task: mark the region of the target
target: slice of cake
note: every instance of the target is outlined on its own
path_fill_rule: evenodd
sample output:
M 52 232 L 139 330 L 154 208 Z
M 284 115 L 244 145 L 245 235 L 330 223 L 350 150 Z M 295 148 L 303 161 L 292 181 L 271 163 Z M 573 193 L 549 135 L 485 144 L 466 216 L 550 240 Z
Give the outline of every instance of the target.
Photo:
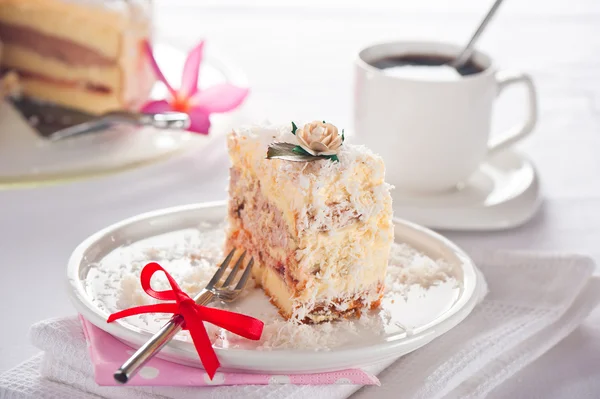
M 15 70 L 20 74 L 23 94 L 92 113 L 100 113 L 111 110 L 138 107 L 147 97 L 155 79 L 139 44 L 150 37 L 150 17 L 143 5 L 148 2 L 117 0 L 106 1 L 94 0 L 0 0 L 0 35 L 4 43 L 1 65 L 4 70 Z
M 346 317 L 359 317 L 362 310 L 377 308 L 383 294 L 386 271 L 393 235 L 391 187 L 384 180 L 385 173 L 383 160 L 365 147 L 346 144 L 333 125 L 320 122 L 314 122 L 298 129 L 294 126 L 255 126 L 234 130 L 228 137 L 229 154 L 232 162 L 229 187 L 229 220 L 226 248 L 244 248 L 256 260 L 253 275 L 283 317 L 305 323 L 316 323 Z M 266 159 L 268 147 L 280 147 L 288 150 L 280 159 Z

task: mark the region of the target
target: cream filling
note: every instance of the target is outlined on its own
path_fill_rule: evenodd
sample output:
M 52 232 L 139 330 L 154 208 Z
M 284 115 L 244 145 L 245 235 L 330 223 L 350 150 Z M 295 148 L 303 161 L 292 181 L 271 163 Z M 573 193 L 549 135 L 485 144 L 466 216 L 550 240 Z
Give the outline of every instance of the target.
M 384 169 L 383 161 L 368 154 L 344 168 L 321 173 L 313 171 L 308 173 L 300 172 L 295 168 L 290 168 L 280 164 L 280 160 L 265 161 L 263 144 L 260 139 L 241 137 L 236 147 L 230 153 L 233 163 L 251 177 L 261 182 L 261 191 L 266 198 L 280 209 L 286 222 L 299 237 L 306 235 L 311 236 L 323 226 L 335 229 L 353 222 L 347 219 L 357 217 L 351 212 L 340 215 L 332 208 L 332 204 L 342 204 L 341 209 L 346 208 L 366 218 L 383 213 L 391 222 L 391 200 L 388 187 L 384 182 Z M 276 136 L 268 136 L 276 141 Z M 285 195 L 280 194 L 285 189 Z M 325 167 L 332 167 L 327 163 Z
M 320 233 L 311 239 L 304 239 L 300 241 L 300 249 L 296 252 L 299 269 L 296 273 L 311 270 L 314 264 L 321 266 L 314 276 L 310 276 L 306 289 L 301 293 L 300 298 L 303 302 L 307 302 L 323 300 L 327 301 L 345 295 L 351 295 L 355 293 L 374 291 L 374 301 L 378 298 L 376 286 L 384 281 L 389 257 L 389 247 L 392 240 L 391 233 L 387 229 L 377 230 L 377 223 L 373 222 L 357 226 L 349 226 L 345 228 L 327 233 Z M 301 276 L 296 277 L 302 281 Z
M 291 277 L 299 281 L 304 288 L 298 293 L 289 291 L 284 279 L 268 266 L 262 267 L 257 280 L 272 295 L 272 299 L 282 311 L 300 319 L 307 317 L 317 303 L 326 306 L 334 305 L 337 311 L 347 310 L 351 300 L 360 300 L 366 308 L 380 297 L 379 289 L 384 282 L 393 234 L 391 199 L 388 186 L 383 182 L 384 168 L 382 160 L 359 148 L 349 147 L 341 161 L 342 169 L 336 164 L 323 163 L 321 170 L 309 163 L 300 168 L 297 164 L 276 160 L 264 161 L 264 152 L 268 143 L 282 138 L 277 132 L 261 135 L 232 135 L 228 143 L 231 160 L 235 168 L 241 171 L 241 179 L 260 181 L 260 191 L 265 199 L 279 209 L 296 245 L 288 245 L 288 250 L 294 250 L 298 267 L 288 271 Z M 286 259 L 280 248 L 263 249 L 275 259 Z M 337 298 L 349 298 L 342 303 L 333 303 Z
M 297 270 L 290 270 L 291 276 L 300 281 L 308 281 L 309 289 L 302 294 L 302 301 L 314 301 L 320 298 L 324 300 L 338 297 L 343 294 L 366 290 L 384 280 L 389 254 L 389 249 L 394 236 L 389 219 L 389 211 L 371 215 L 366 219 L 350 225 L 325 232 L 311 232 L 288 240 L 287 248 L 279 248 L 268 246 L 267 251 L 274 259 L 285 260 L 290 251 L 296 251 Z M 295 227 L 295 215 L 285 201 L 289 200 L 289 190 L 283 195 L 272 192 L 266 183 L 267 179 L 259 179 L 247 158 L 250 154 L 238 153 L 233 159 L 233 164 L 241 173 L 240 181 L 261 181 L 260 191 L 263 197 L 280 211 L 290 234 L 297 233 Z M 317 264 L 321 266 L 318 275 L 314 277 L 309 275 L 315 270 Z M 251 197 L 247 201 L 254 201 Z
M 284 315 L 289 318 L 301 320 L 307 318 L 317 323 L 329 320 L 333 320 L 337 318 L 336 314 L 332 313 L 328 313 L 310 314 L 316 302 L 312 301 L 309 302 L 299 301 L 298 298 L 294 299 L 292 293 L 287 285 L 280 275 L 270 267 L 259 264 L 255 264 L 252 273 L 255 280 L 262 288 Z M 366 296 L 361 299 L 367 308 L 371 302 L 379 299 L 379 294 L 377 290 L 377 284 L 383 281 L 376 281 L 376 284 L 367 291 Z M 347 309 L 347 303 L 334 305 L 339 311 L 343 311 Z

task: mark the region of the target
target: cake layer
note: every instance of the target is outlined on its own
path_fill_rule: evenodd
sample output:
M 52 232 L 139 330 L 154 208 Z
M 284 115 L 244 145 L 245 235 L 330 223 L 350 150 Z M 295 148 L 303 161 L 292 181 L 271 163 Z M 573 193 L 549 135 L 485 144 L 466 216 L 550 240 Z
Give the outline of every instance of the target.
M 74 86 L 33 78 L 24 77 L 20 81 L 23 93 L 37 98 L 73 108 L 79 109 L 90 113 L 97 114 L 123 108 L 117 96 L 114 92 L 105 92 L 84 86 Z
M 110 94 L 114 91 L 109 87 L 85 81 L 75 81 L 52 78 L 44 75 L 20 70 L 13 68 L 2 67 L 0 70 L 3 73 L 9 72 L 14 72 L 19 75 L 20 79 L 47 82 L 55 85 L 58 87 L 70 87 L 97 93 Z
M 351 225 L 338 228 L 334 235 L 320 231 L 311 238 L 317 249 L 316 254 L 305 254 L 300 245 L 302 240 L 296 236 L 293 228 L 285 220 L 281 211 L 270 198 L 266 196 L 262 189 L 262 181 L 252 175 L 251 169 L 243 170 L 234 166 L 230 172 L 229 205 L 229 221 L 231 225 L 232 235 L 240 234 L 249 236 L 241 241 L 258 251 L 257 255 L 263 264 L 269 264 L 277 270 L 288 285 L 298 290 L 296 297 L 301 301 L 326 301 L 336 296 L 336 292 L 356 293 L 378 284 L 385 272 L 389 250 L 384 247 L 388 241 L 377 242 L 364 231 L 364 224 L 357 220 Z M 362 243 L 370 245 L 368 249 L 353 248 L 355 243 Z M 310 267 L 301 267 L 300 263 L 309 261 Z M 369 267 L 359 268 L 356 266 L 367 262 Z M 311 286 L 311 290 L 303 290 L 306 286 Z M 355 269 L 350 276 L 350 268 Z
M 264 180 L 257 176 L 253 168 L 239 165 L 243 158 L 232 152 L 233 166 L 230 170 L 228 247 L 245 248 L 254 258 L 257 266 L 254 272 L 255 280 L 260 284 L 284 317 L 306 322 L 315 322 L 359 315 L 362 309 L 377 306 L 381 298 L 389 248 L 389 241 L 376 241 L 374 235 L 364 238 L 370 234 L 362 221 L 353 217 L 350 222 L 338 223 L 335 231 L 319 231 L 311 236 L 304 234 L 302 239 L 298 236 L 295 223 L 291 223 L 283 217 L 283 213 L 275 203 L 277 196 L 269 196 L 262 188 Z M 313 241 L 316 254 L 308 254 L 299 247 L 307 240 Z M 287 195 L 288 187 L 282 186 L 278 196 Z M 357 250 L 356 244 L 366 244 L 370 248 Z
M 120 10 L 111 9 L 107 5 L 111 3 L 120 3 L 115 1 L 103 2 L 52 0 L 0 0 L 0 21 L 7 24 L 31 28 L 41 33 L 57 38 L 61 38 L 71 43 L 85 47 L 109 59 L 115 59 L 119 58 L 122 31 L 129 27 L 131 17 L 127 8 Z
M 255 260 L 252 272 L 254 280 L 264 291 L 273 305 L 277 307 L 279 312 L 282 317 L 305 323 L 317 323 L 339 319 L 359 316 L 363 310 L 378 308 L 383 292 L 383 280 L 361 292 L 308 302 L 301 300 L 304 290 L 296 284 L 291 284 L 286 280 L 284 270 L 284 263 L 265 255 L 265 247 L 258 248 L 254 244 L 250 233 L 242 229 L 231 233 L 226 244 L 226 253 L 235 248 L 243 248 Z
M 383 181 L 385 172 L 382 159 L 363 147 L 345 144 L 337 150 L 337 161 L 326 159 L 303 162 L 266 158 L 268 144 L 275 142 L 297 143 L 296 138 L 291 132 L 291 125 L 283 126 L 253 126 L 236 130 L 229 135 L 228 144 L 232 166 L 230 176 L 228 245 L 245 248 L 257 261 L 255 277 L 284 317 L 299 321 L 315 322 L 359 315 L 361 310 L 378 306 L 382 296 L 393 231 L 390 186 Z
M 293 294 L 282 278 L 273 268 L 257 263 L 253 268 L 252 272 L 254 280 L 258 283 L 269 297 L 273 305 L 277 307 L 281 316 L 287 319 L 294 319 L 294 314 L 297 313 L 297 320 L 303 323 L 319 323 L 344 318 L 358 317 L 365 310 L 373 309 L 379 307 L 380 299 L 367 303 L 362 299 L 370 297 L 370 291 L 383 292 L 382 286 L 377 286 L 372 289 L 351 297 L 345 296 L 330 299 L 330 301 L 318 303 L 308 311 L 302 312 L 302 306 L 297 308 L 298 304 L 291 299 Z
M 298 236 L 334 230 L 359 221 L 366 222 L 366 218 L 374 218 L 371 222 L 378 223 L 381 233 L 386 232 L 389 240 L 391 225 L 391 198 L 389 194 L 390 186 L 384 182 L 385 168 L 382 159 L 364 147 L 346 145 L 342 146 L 338 155 L 340 162 L 317 161 L 313 162 L 294 162 L 276 159 L 264 160 L 268 145 L 273 142 L 282 142 L 295 143 L 296 139 L 288 126 L 250 126 L 236 130 L 228 142 L 232 161 L 238 164 L 241 169 L 260 178 L 262 190 L 265 195 L 272 198 L 276 205 L 282 212 L 285 219 Z M 278 195 L 284 188 L 286 195 Z
M 288 126 L 260 126 L 236 130 L 229 138 L 229 151 L 234 168 L 240 170 L 241 178 L 247 181 L 259 179 L 261 193 L 280 211 L 290 230 L 290 234 L 297 239 L 297 258 L 300 267 L 306 272 L 313 272 L 318 264 L 331 263 L 333 267 L 345 267 L 349 264 L 356 264 L 358 271 L 363 263 L 384 273 L 393 236 L 391 197 L 389 193 L 390 186 L 384 182 L 385 169 L 382 159 L 362 146 L 343 145 L 338 155 L 339 162 L 324 160 L 309 162 L 294 162 L 276 159 L 266 160 L 265 156 L 268 145 L 273 141 L 294 142 L 295 138 Z M 330 272 L 328 267 L 323 273 Z
M 56 58 L 49 58 L 27 48 L 9 43 L 4 44 L 4 49 L 2 63 L 5 69 L 14 69 L 21 72 L 39 76 L 43 76 L 57 80 L 76 82 L 87 82 L 109 88 L 113 90 L 118 91 L 121 87 L 122 74 L 120 69 L 116 63 L 106 66 L 101 67 L 97 66 L 74 66 L 65 63 Z
M 13 69 L 19 72 L 24 79 L 23 90 L 24 94 L 94 113 L 118 109 L 136 109 L 145 102 L 156 79 L 141 45 L 142 41 L 150 39 L 150 17 L 147 3 L 139 1 L 65 0 L 0 0 L 0 37 L 4 37 L 6 44 L 2 65 L 3 69 Z
M 295 259 L 295 251 L 297 246 L 279 210 L 266 200 L 260 191 L 260 182 L 255 179 L 249 179 L 242 176 L 242 170 L 233 167 L 230 172 L 230 194 L 229 209 L 230 237 L 245 248 L 262 264 L 270 264 L 290 286 L 295 288 L 299 277 L 293 273 L 297 270 L 297 263 Z
M 5 44 L 23 48 L 28 50 L 32 53 L 44 58 L 54 59 L 66 65 L 79 66 L 114 66 L 116 62 L 116 58 L 111 58 L 104 55 L 91 48 L 66 39 L 39 32 L 35 29 L 24 26 L 14 25 L 0 21 L 0 35 L 3 39 Z

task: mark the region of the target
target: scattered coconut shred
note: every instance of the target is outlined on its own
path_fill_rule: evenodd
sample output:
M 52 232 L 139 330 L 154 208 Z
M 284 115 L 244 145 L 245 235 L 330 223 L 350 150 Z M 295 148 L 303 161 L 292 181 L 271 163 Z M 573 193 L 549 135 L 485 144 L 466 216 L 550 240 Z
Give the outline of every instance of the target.
M 389 308 L 395 302 L 404 301 L 412 287 L 418 287 L 422 290 L 450 281 L 457 285 L 456 267 L 441 261 L 436 261 L 406 245 L 393 243 L 386 279 L 386 289 L 380 310 L 366 312 L 358 319 L 327 322 L 316 325 L 299 324 L 284 320 L 277 312 L 260 289 L 247 288 L 238 301 L 228 305 L 213 302 L 211 305 L 251 315 L 262 320 L 265 324 L 261 341 L 251 343 L 211 324 L 205 324 L 210 336 L 214 338 L 214 346 L 220 347 L 267 350 L 287 348 L 297 348 L 307 350 L 325 351 L 355 341 L 364 332 L 374 335 L 389 333 L 391 326 L 399 330 L 406 330 L 401 320 L 392 320 Z M 198 228 L 158 236 L 120 248 L 107 255 L 91 275 L 96 279 L 104 280 L 104 294 L 96 291 L 94 302 L 101 308 L 110 312 L 141 305 L 160 302 L 150 297 L 142 290 L 139 280 L 140 271 L 147 262 L 154 261 L 160 263 L 175 279 L 184 291 L 193 296 L 203 288 L 212 276 L 223 257 L 222 248 L 225 237 L 223 224 L 204 224 Z M 125 319 L 127 323 L 154 331 L 168 320 L 170 316 L 166 314 L 146 314 Z M 158 273 L 152 280 L 152 285 L 155 290 L 169 289 L 168 283 L 162 274 Z M 186 330 L 176 337 L 181 340 L 191 340 Z M 109 301 L 107 292 L 113 292 Z M 87 282 L 88 291 L 91 283 Z

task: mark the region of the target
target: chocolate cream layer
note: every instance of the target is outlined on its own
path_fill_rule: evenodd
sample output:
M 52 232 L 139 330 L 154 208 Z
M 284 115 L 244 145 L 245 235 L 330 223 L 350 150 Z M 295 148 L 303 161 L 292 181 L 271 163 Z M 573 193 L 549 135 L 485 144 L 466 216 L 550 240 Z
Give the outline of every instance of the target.
M 5 43 L 21 46 L 37 53 L 45 57 L 56 59 L 69 65 L 86 67 L 87 66 L 111 66 L 115 64 L 116 60 L 107 57 L 90 48 L 84 46 L 69 40 L 45 34 L 28 27 L 4 23 L 0 20 L 0 36 Z

